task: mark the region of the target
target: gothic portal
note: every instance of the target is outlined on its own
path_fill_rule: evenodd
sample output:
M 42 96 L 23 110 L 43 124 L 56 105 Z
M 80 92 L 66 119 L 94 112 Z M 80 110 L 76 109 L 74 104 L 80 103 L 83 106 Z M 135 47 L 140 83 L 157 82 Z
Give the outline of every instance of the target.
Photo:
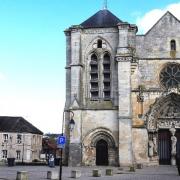
M 79 25 L 72 26 L 65 31 L 66 39 L 66 51 L 67 55 L 66 62 L 66 94 L 65 117 L 65 132 L 68 139 L 68 143 L 65 150 L 65 162 L 69 165 L 77 166 L 84 165 L 90 166 L 95 165 L 106 165 L 125 166 L 139 163 L 152 165 L 165 164 L 176 164 L 176 156 L 180 159 L 180 21 L 173 15 L 169 12 L 165 13 L 145 35 L 137 35 L 138 27 L 134 25 L 121 20 L 113 14 L 107 8 L 99 11 L 88 19 Z M 69 130 L 69 119 L 71 119 L 72 113 L 76 128 Z

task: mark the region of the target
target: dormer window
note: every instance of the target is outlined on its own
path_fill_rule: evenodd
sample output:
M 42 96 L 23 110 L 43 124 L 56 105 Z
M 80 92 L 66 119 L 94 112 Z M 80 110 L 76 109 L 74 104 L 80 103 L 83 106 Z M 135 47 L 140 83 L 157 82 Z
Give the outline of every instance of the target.
M 171 40 L 170 44 L 171 50 L 172 51 L 176 51 L 176 41 L 175 40 Z
M 102 48 L 102 40 L 99 39 L 97 42 L 97 46 L 98 48 Z

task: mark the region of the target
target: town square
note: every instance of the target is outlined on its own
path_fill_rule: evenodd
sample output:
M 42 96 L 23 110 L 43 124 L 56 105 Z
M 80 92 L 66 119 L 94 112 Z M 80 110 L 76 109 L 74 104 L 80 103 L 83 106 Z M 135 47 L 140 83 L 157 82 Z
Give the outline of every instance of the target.
M 139 0 L 137 2 L 117 0 L 76 0 L 72 1 L 58 0 L 0 0 L 0 16 L 2 24 L 0 31 L 0 126 L 0 179 L 9 180 L 28 180 L 49 179 L 64 180 L 74 178 L 78 179 L 151 180 L 174 180 L 179 179 L 180 171 L 180 0 L 166 0 L 162 2 Z

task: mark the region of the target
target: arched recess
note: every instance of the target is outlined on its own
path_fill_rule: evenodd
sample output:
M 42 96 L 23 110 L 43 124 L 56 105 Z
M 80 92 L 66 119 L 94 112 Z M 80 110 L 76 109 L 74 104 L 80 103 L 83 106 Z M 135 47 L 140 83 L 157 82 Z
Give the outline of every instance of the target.
M 148 149 L 150 160 L 155 161 L 153 160 L 157 160 L 157 163 L 164 164 L 170 164 L 172 155 L 171 154 L 171 136 L 172 136 L 170 132 L 172 128 L 176 128 L 177 142 L 177 156 L 180 157 L 180 137 L 179 139 L 180 131 L 179 133 L 180 125 L 180 95 L 178 91 L 176 89 L 176 93 L 174 92 L 170 92 L 167 94 L 162 95 L 160 98 L 156 99 L 155 103 L 151 106 L 149 111 L 146 115 L 146 119 L 147 125 L 148 135 L 149 149 Z
M 104 141 L 107 143 L 108 151 L 108 165 L 118 165 L 118 147 L 114 137 L 113 137 L 112 133 L 109 129 L 105 128 L 98 128 L 91 131 L 87 134 L 83 140 L 83 160 L 82 160 L 84 165 L 96 165 L 96 149 L 98 142 L 103 141 Z
M 95 51 L 93 50 L 97 48 L 98 47 L 93 45 L 96 44 L 97 44 L 100 39 L 102 42 L 102 49 L 105 50 L 110 51 L 108 52 L 113 52 L 113 49 L 109 42 L 104 38 L 101 36 L 95 36 L 97 37 L 93 38 L 86 48 L 85 50 L 85 54 L 88 55 L 90 52 Z
M 169 93 L 171 94 L 161 96 L 160 98 L 156 99 L 155 103 L 152 105 L 151 106 L 149 111 L 146 115 L 147 129 L 149 132 L 153 132 L 158 131 L 159 128 L 170 128 L 174 122 L 177 128 L 180 128 L 180 123 L 175 119 L 180 118 L 180 95 L 176 93 Z M 169 118 L 169 122 L 168 120 Z M 164 123 L 163 121 L 164 119 Z
M 111 100 L 112 93 L 111 92 L 111 87 L 109 86 L 113 86 L 113 77 L 104 79 L 106 75 L 107 77 L 111 73 L 107 74 L 107 69 L 105 73 L 104 68 L 108 67 L 108 65 L 106 60 L 105 62 L 104 59 L 104 55 L 107 61 L 107 59 L 108 56 L 110 62 L 108 62 L 109 63 L 109 67 L 111 67 L 111 72 L 114 71 L 114 65 L 115 61 L 113 61 L 115 55 L 114 51 L 115 52 L 108 41 L 104 38 L 100 36 L 97 36 L 89 43 L 85 51 L 84 56 L 84 62 L 85 66 L 84 77 L 86 82 L 91 82 L 91 76 L 89 75 L 91 72 L 91 59 L 93 54 L 96 54 L 98 60 L 97 61 L 99 69 L 98 68 L 99 77 L 98 82 L 99 80 L 98 88 L 99 86 L 99 91 L 98 98 L 92 98 L 92 93 L 92 91 L 96 91 L 96 89 L 92 89 L 91 87 L 91 83 L 86 83 L 85 88 L 86 95 L 85 93 L 85 95 L 87 99 L 94 100 L 102 99 L 107 100 Z M 102 48 L 97 48 L 97 45 L 99 40 L 103 41 L 102 42 Z M 104 82 L 108 80 L 112 81 L 110 82 Z M 94 93 L 98 94 L 97 93 L 97 92 L 93 92 Z
M 176 51 L 176 42 L 173 38 L 173 40 L 171 40 L 170 45 L 171 51 Z

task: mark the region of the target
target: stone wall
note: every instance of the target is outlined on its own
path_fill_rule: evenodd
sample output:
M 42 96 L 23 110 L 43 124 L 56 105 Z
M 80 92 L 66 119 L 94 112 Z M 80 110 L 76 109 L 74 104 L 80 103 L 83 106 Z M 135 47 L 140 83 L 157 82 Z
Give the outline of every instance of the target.
M 109 161 L 110 165 L 122 165 L 130 165 L 133 163 L 142 163 L 146 164 L 149 162 L 148 151 L 148 133 L 146 127 L 146 121 L 149 110 L 158 97 L 162 96 L 165 90 L 162 86 L 159 80 L 159 75 L 162 69 L 169 63 L 180 63 L 180 23 L 173 15 L 168 12 L 144 35 L 136 35 L 137 26 L 126 23 L 118 24 L 116 28 L 100 28 L 84 29 L 80 27 L 74 27 L 69 29 L 67 39 L 67 69 L 66 73 L 67 79 L 66 85 L 67 89 L 66 104 L 66 109 L 71 109 L 74 113 L 74 119 L 76 123 L 74 131 L 69 133 L 68 129 L 69 115 L 66 116 L 66 132 L 68 136 L 69 145 L 67 145 L 69 156 L 69 161 L 71 165 L 95 165 L 96 153 L 95 147 L 98 137 L 106 140 L 109 144 Z M 103 90 L 103 85 L 100 89 L 101 98 L 96 101 L 92 101 L 90 94 L 90 68 L 89 70 L 90 57 L 94 51 L 98 56 L 98 61 L 102 61 L 103 57 L 103 53 L 108 52 L 111 57 L 111 101 L 106 101 L 102 98 Z M 172 52 L 170 44 L 171 40 L 176 40 L 176 50 Z M 102 48 L 97 49 L 97 39 L 101 39 L 103 44 Z M 100 74 L 99 80 L 103 80 Z
M 6 132 L 8 133 L 0 133 L 0 145 L 1 143 L 0 150 L 0 161 L 2 158 L 2 150 L 7 150 L 8 154 L 7 152 L 8 157 L 14 157 L 16 160 L 21 162 L 23 158 L 24 163 L 25 162 L 31 162 L 35 159 L 39 159 L 40 158 L 40 154 L 42 147 L 42 135 L 33 134 L 29 134 L 23 133 L 24 134 L 18 133 L 12 133 Z M 8 134 L 8 141 L 6 142 L 4 142 L 3 135 L 4 134 Z M 22 140 L 17 142 L 17 134 L 23 135 L 22 136 Z M 16 151 L 20 151 L 20 158 L 18 159 L 16 159 L 17 153 L 16 155 Z M 11 142 L 10 138 L 11 136 L 12 140 Z
M 149 31 L 143 36 L 137 36 L 136 39 L 136 49 L 138 57 L 143 58 L 154 58 L 152 59 L 159 58 L 170 58 L 170 42 L 172 39 L 176 40 L 176 48 L 177 50 L 175 58 L 180 58 L 180 27 L 179 29 L 180 24 L 179 20 L 176 19 L 173 15 L 168 12 L 161 18 L 161 20 L 156 23 L 150 31 Z
M 118 127 L 117 110 L 101 110 L 95 111 L 96 110 L 91 110 L 81 111 L 78 110 L 74 111 L 74 118 L 76 123 L 75 128 L 71 133 L 70 136 L 71 137 L 70 142 L 69 149 L 70 147 L 69 160 L 69 165 L 82 165 L 80 164 L 89 165 L 95 165 L 95 147 L 96 143 L 93 141 L 97 141 L 104 138 L 108 143 L 109 141 L 109 162 L 111 165 L 118 164 L 117 160 L 118 134 Z

